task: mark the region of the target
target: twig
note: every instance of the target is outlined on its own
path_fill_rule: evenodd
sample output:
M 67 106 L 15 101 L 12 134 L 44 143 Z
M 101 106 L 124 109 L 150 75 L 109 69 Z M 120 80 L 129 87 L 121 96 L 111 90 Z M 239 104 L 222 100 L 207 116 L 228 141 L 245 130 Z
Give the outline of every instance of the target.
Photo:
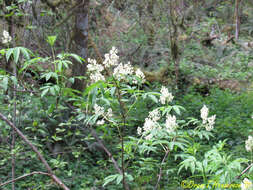
M 11 150 L 12 154 L 11 155 L 12 175 L 12 180 L 16 179 L 15 178 L 15 167 L 16 163 L 15 162 L 16 158 L 15 158 L 16 156 L 14 152 L 15 146 L 16 136 L 15 131 L 16 130 L 12 129 L 12 135 Z M 17 95 L 15 90 L 13 93 L 13 121 L 14 125 L 16 125 L 17 117 L 16 119 L 16 114 L 17 108 L 16 110 Z M 13 71 L 15 79 L 17 79 L 17 63 L 13 60 L 10 62 L 13 66 Z M 15 29 L 13 23 L 11 27 L 12 39 L 15 39 Z M 13 181 L 12 184 L 12 190 L 15 190 L 15 181 Z M 14 90 L 18 89 L 17 88 L 16 84 L 14 82 L 13 85 Z M 13 40 L 13 44 L 11 45 L 15 46 L 15 40 Z M 13 17 L 12 20 L 11 22 L 13 22 Z
M 125 180 L 125 174 L 124 157 L 124 130 L 126 127 L 126 117 L 125 113 L 126 113 L 124 104 L 121 100 L 122 96 L 121 98 L 120 88 L 116 80 L 114 78 L 114 82 L 116 86 L 117 96 L 118 101 L 120 106 L 120 110 L 121 116 L 123 120 L 123 124 L 124 123 L 119 130 L 119 134 L 121 143 L 121 167 L 123 174 L 123 185 L 124 189 L 128 190 L 129 188 Z
M 91 133 L 92 135 L 101 146 L 106 153 L 113 163 L 115 168 L 118 172 L 118 173 L 122 175 L 123 173 L 120 168 L 118 164 L 114 158 L 111 153 L 105 146 L 101 140 L 98 136 L 95 130 L 91 128 L 90 127 Z
M 52 179 L 57 184 L 65 190 L 69 190 L 69 188 L 55 175 L 45 159 L 39 151 L 27 138 L 14 124 L 10 121 L 1 113 L 0 114 L 0 118 L 4 121 L 11 127 L 15 130 L 18 135 L 26 142 L 37 155 L 37 156 L 42 163 L 43 163 L 47 170 L 49 174 L 49 175 Z
M 237 179 L 238 179 L 250 169 L 253 165 L 253 163 L 250 164 L 252 165 L 250 165 L 245 169 L 242 171 L 240 175 L 236 176 L 234 180 L 229 184 L 231 184 Z
M 0 184 L 0 188 L 2 186 L 8 185 L 6 184 L 12 183 L 16 181 L 24 178 L 32 175 L 39 174 L 50 176 L 50 174 L 48 173 L 37 171 L 39 172 L 35 171 L 34 172 L 27 174 L 25 174 L 12 180 L 10 180 Z
M 123 172 L 120 168 L 118 164 L 114 158 L 111 153 L 105 146 L 101 140 L 98 136 L 95 130 L 91 128 L 90 127 L 91 133 L 92 135 L 101 146 L 111 160 L 112 161 L 115 168 L 121 176 L 122 174 L 123 176 Z M 124 189 L 125 188 L 128 190 L 130 189 L 127 183 L 125 183 L 124 185 Z
M 158 189 L 158 186 L 162 176 L 162 167 L 167 157 L 169 152 L 170 152 L 170 149 L 166 149 L 168 150 L 166 151 L 161 164 L 160 171 L 158 177 L 157 183 L 155 187 L 155 190 Z

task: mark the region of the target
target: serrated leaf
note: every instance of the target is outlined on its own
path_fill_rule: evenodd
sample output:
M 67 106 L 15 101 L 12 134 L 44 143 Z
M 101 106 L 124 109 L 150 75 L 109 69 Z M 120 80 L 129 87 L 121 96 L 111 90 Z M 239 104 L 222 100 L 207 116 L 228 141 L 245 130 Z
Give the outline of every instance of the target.
M 61 62 L 63 63 L 63 64 L 66 69 L 67 69 L 70 67 L 68 66 L 72 64 L 73 63 L 67 60 L 65 60 Z
M 54 87 L 50 87 L 50 94 L 54 96 L 56 95 Z
M 15 47 L 13 53 L 14 61 L 17 65 L 19 59 L 20 53 L 20 47 L 16 47 L 16 49 Z
M 57 65 L 59 72 L 62 72 L 62 64 L 63 66 L 62 61 L 59 61 Z
M 73 84 L 75 80 L 76 79 L 72 77 L 67 80 L 69 81 Z
M 79 56 L 75 54 L 67 54 L 72 57 L 77 61 L 80 63 L 83 63 L 84 59 Z
M 156 103 L 158 103 L 158 99 L 156 98 L 157 97 L 151 94 L 148 95 L 150 99 Z
M 58 85 L 54 85 L 54 87 L 55 91 L 59 93 L 60 91 L 60 87 Z
M 181 114 L 180 110 L 178 106 L 172 106 L 173 110 L 179 115 Z
M 51 72 L 49 73 L 47 73 L 46 76 L 46 81 L 47 81 L 51 78 L 52 74 Z
M 117 185 L 120 184 L 121 180 L 122 182 L 123 176 L 124 175 L 118 175 L 117 179 L 116 180 Z
M 21 47 L 21 51 L 23 55 L 25 58 L 25 59 L 29 60 L 30 58 L 30 54 L 32 54 L 32 53 L 29 49 Z
M 6 57 L 7 63 L 9 61 L 10 57 L 13 53 L 14 49 L 12 48 L 8 49 L 8 51 L 6 53 Z
M 170 113 L 171 109 L 172 111 L 172 106 L 168 106 L 163 110 L 162 115 L 163 116 L 168 113 Z
M 43 97 L 48 93 L 49 89 L 50 88 L 46 88 L 46 89 L 42 91 L 41 96 L 42 97 Z
M 51 104 L 47 112 L 49 114 L 53 112 L 55 108 L 55 104 Z
M 129 181 L 133 181 L 134 179 L 132 175 L 128 174 L 126 174 L 126 176 Z
M 117 178 L 118 174 L 114 175 L 111 175 L 105 178 L 105 180 L 104 178 L 105 182 L 103 185 L 103 187 L 107 185 L 109 183 L 113 181 Z
M 116 87 L 112 87 L 110 91 L 111 96 L 113 97 L 115 95 Z

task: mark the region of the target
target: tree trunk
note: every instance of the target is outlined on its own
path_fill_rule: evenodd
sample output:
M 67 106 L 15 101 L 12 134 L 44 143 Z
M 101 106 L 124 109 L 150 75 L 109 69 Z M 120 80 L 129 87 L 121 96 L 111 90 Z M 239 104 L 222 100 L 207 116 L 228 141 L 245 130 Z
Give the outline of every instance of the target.
M 239 17 L 240 19 L 239 12 L 239 8 L 240 0 L 236 0 L 235 3 L 235 17 L 234 15 L 235 19 L 235 37 L 237 41 L 239 37 L 240 23 Z
M 72 51 L 80 56 L 86 60 L 87 58 L 87 54 L 88 34 L 88 20 L 89 4 L 89 0 L 77 0 L 78 6 L 78 7 L 75 12 L 75 22 L 74 33 L 73 38 Z M 72 71 L 73 76 L 82 76 L 85 74 L 86 70 L 86 61 L 82 64 L 74 60 L 73 62 L 73 66 Z M 81 91 L 84 89 L 85 85 L 84 81 L 79 79 L 78 80 L 76 79 L 72 87 L 73 88 Z

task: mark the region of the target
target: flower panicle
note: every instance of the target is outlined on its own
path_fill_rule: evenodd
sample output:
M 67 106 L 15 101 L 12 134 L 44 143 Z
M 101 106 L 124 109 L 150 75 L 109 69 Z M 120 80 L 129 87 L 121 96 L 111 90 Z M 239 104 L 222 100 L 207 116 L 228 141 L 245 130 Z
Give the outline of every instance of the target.
M 119 63 L 119 56 L 117 55 L 118 51 L 115 47 L 112 47 L 112 48 L 109 53 L 105 54 L 105 58 L 102 64 L 98 64 L 95 59 L 90 59 L 89 57 L 88 62 L 87 69 L 90 74 L 91 83 L 94 83 L 100 80 L 105 81 L 105 76 L 103 75 L 103 71 L 110 68 L 112 69 L 112 75 L 116 80 L 121 81 L 126 80 L 127 76 L 129 76 L 134 75 L 140 79 L 141 83 L 145 83 L 145 76 L 143 72 L 139 69 L 138 68 L 135 72 L 133 66 L 132 66 L 129 61 L 127 64 Z M 133 82 L 134 84 L 138 84 L 138 82 L 134 77 Z
M 102 116 L 102 119 L 98 120 L 96 123 L 96 125 L 101 125 L 105 124 L 105 121 L 111 121 L 111 117 L 113 117 L 113 113 L 111 108 L 109 108 L 106 112 L 104 108 L 105 107 L 100 106 L 96 104 L 95 104 L 93 108 L 94 110 L 94 114 L 100 116 Z
M 158 109 L 154 109 L 153 111 L 149 112 L 149 114 L 147 118 L 145 120 L 143 127 L 138 127 L 137 130 L 137 134 L 139 135 L 143 135 L 146 140 L 149 140 L 153 138 L 152 130 L 162 130 L 161 124 L 160 126 L 158 122 L 159 121 L 161 117 L 160 110 Z M 176 121 L 176 116 L 168 114 L 167 113 L 165 124 L 165 128 L 164 128 L 166 132 L 171 133 L 175 131 L 178 125 Z
M 245 148 L 247 152 L 251 152 L 253 149 L 253 137 L 252 136 L 248 136 L 248 138 L 245 142 Z
M 211 131 L 213 128 L 215 123 L 216 115 L 215 115 L 208 117 L 209 111 L 209 110 L 205 104 L 201 109 L 200 112 L 201 114 L 200 115 L 202 119 L 202 123 L 205 127 L 207 131 Z
M 161 104 L 166 104 L 167 101 L 168 103 L 172 101 L 174 97 L 168 90 L 166 87 L 162 86 L 160 93 L 161 92 L 160 100 Z
M 3 44 L 9 44 L 7 43 L 11 42 L 12 38 L 9 34 L 8 31 L 4 30 L 3 33 L 3 35 L 1 39 Z

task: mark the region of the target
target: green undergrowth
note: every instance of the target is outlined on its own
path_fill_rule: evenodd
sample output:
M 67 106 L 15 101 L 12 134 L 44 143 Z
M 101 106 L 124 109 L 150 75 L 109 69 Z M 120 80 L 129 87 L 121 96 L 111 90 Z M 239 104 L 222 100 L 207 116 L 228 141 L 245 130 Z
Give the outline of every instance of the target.
M 179 97 L 177 101 L 184 106 L 187 111 L 184 113 L 186 118 L 191 115 L 198 116 L 198 110 L 200 110 L 203 104 L 207 105 L 210 109 L 210 114 L 216 114 L 216 121 L 215 130 L 217 135 L 215 137 L 210 143 L 215 143 L 215 141 L 224 140 L 226 139 L 229 147 L 233 149 L 230 149 L 240 155 L 240 151 L 237 150 L 241 148 L 244 149 L 245 144 L 243 139 L 246 139 L 248 135 L 252 134 L 253 130 L 253 122 L 252 118 L 253 110 L 253 92 L 251 91 L 238 93 L 234 93 L 228 90 L 223 90 L 216 88 L 210 89 L 209 96 L 204 96 L 195 89 L 191 88 L 189 92 Z

